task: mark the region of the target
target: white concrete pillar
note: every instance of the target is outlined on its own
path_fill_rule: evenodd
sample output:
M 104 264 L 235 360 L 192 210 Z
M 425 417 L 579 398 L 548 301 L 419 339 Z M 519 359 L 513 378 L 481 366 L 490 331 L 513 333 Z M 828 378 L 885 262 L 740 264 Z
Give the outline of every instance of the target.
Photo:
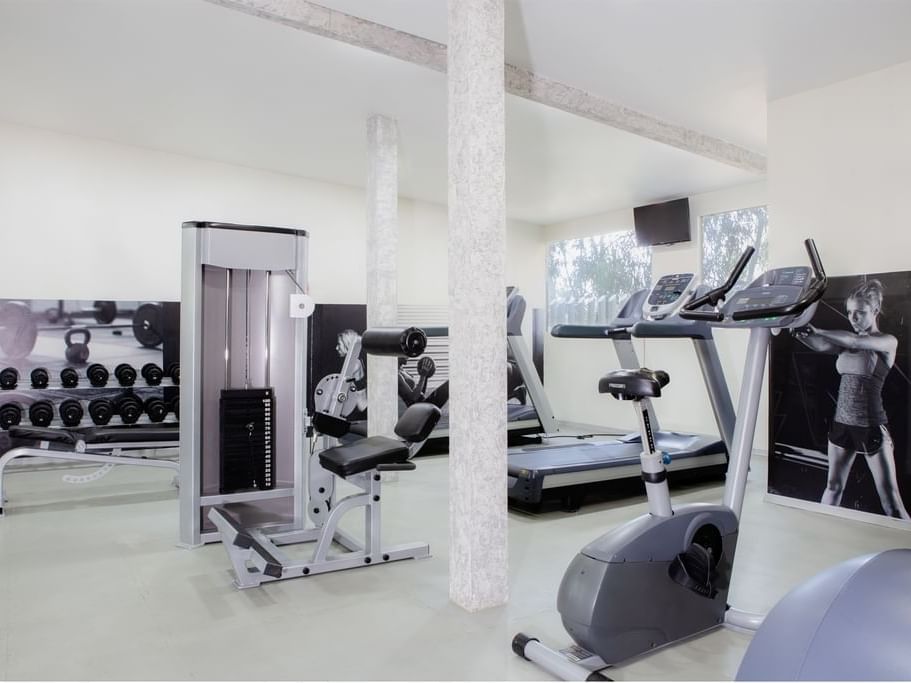
M 381 115 L 371 115 L 367 121 L 368 159 L 367 196 L 367 327 L 394 326 L 397 322 L 398 185 L 398 134 L 396 121 Z M 368 434 L 391 436 L 398 417 L 397 376 L 397 358 L 369 356 L 367 361 L 368 383 Z
M 506 438 L 505 181 L 504 0 L 448 0 L 449 165 L 449 324 L 450 402 L 449 432 L 450 520 L 450 600 L 471 612 L 505 603 L 508 597 L 507 544 Z

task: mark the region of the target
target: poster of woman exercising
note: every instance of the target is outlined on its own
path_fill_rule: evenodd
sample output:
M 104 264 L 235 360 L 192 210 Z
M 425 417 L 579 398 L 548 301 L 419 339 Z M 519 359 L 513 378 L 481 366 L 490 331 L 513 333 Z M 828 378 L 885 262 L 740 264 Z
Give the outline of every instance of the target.
M 369 389 L 366 374 L 366 354 L 362 351 L 351 357 L 346 364 L 346 359 L 366 327 L 366 306 L 362 304 L 318 304 L 310 320 L 309 330 L 308 379 L 307 401 L 309 411 L 329 412 L 334 408 L 338 416 L 356 424 L 356 433 L 365 432 L 364 422 L 367 418 Z M 443 435 L 447 427 L 449 392 L 448 338 L 444 336 L 431 336 L 424 354 L 417 358 L 400 359 L 398 374 L 399 413 L 415 402 L 429 402 L 440 408 L 443 415 L 436 429 Z M 507 367 L 506 417 L 514 433 L 540 432 L 538 416 L 516 361 L 508 356 L 504 361 Z
M 909 415 L 911 380 L 911 272 L 895 272 L 830 278 L 827 292 L 809 325 L 774 337 L 770 354 L 769 457 L 768 492 L 773 495 L 816 503 L 829 512 L 847 510 L 911 523 L 911 421 Z

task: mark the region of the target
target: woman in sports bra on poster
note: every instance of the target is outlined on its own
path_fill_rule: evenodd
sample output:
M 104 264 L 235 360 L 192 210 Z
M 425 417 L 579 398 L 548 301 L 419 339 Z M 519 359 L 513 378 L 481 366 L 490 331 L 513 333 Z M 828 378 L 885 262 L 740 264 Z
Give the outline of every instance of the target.
M 894 448 L 882 399 L 883 384 L 895 361 L 897 348 L 897 338 L 878 329 L 878 318 L 882 310 L 883 286 L 876 279 L 863 282 L 853 289 L 846 299 L 846 313 L 854 332 L 818 329 L 812 325 L 795 331 L 794 336 L 809 348 L 822 352 L 837 354 L 836 369 L 841 377 L 835 414 L 828 436 L 828 479 L 820 503 L 836 506 L 840 503 L 851 467 L 857 454 L 863 455 L 871 472 L 884 512 L 888 516 L 911 520 L 900 497 L 894 460 Z

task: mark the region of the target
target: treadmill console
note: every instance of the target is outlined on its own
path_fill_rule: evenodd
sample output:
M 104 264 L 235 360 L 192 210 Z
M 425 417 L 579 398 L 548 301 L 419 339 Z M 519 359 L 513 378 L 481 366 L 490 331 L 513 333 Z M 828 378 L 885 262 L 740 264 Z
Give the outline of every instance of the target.
M 683 305 L 692 298 L 698 284 L 693 273 L 663 275 L 652 288 L 642 309 L 643 317 L 654 320 L 659 320 L 675 314 Z
M 781 309 L 786 308 L 802 299 L 813 280 L 812 270 L 808 267 L 789 267 L 769 271 L 760 276 L 746 288 L 735 293 L 723 308 L 723 314 L 726 321 L 743 324 L 748 322 L 750 326 L 787 327 L 797 324 L 797 319 L 808 316 L 781 315 Z M 764 309 L 769 310 L 770 317 L 738 321 L 736 313 L 743 311 L 760 311 Z M 809 313 L 812 318 L 812 307 Z

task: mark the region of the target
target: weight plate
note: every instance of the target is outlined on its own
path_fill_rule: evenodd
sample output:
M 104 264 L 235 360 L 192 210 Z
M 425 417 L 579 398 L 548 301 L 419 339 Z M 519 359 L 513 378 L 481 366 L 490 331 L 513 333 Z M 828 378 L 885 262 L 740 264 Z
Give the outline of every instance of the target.
M 6 358 L 15 359 L 26 358 L 34 348 L 37 338 L 38 330 L 30 309 L 25 303 L 12 301 L 0 304 L 0 351 Z
M 132 324 L 133 332 L 136 339 L 143 347 L 154 348 L 162 344 L 163 336 L 161 331 L 162 315 L 161 305 L 156 303 L 144 303 L 138 307 L 133 317 Z
M 93 304 L 95 321 L 100 324 L 109 324 L 117 317 L 117 307 L 115 301 L 94 301 Z

